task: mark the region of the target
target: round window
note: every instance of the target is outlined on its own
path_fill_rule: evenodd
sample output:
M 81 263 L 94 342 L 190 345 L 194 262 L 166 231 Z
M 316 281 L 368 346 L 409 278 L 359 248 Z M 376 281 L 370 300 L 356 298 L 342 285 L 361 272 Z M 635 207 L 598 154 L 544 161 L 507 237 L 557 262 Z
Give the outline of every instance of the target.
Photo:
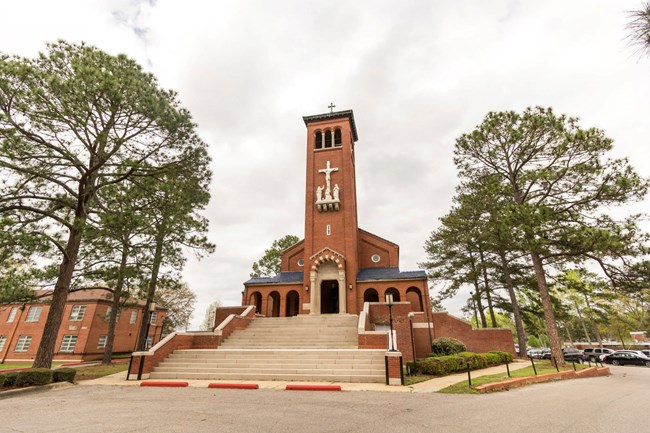
M 304 267 L 304 259 L 299 259 L 297 262 L 298 266 L 302 267 L 303 265 Z
M 375 254 L 371 256 L 371 258 L 372 262 L 377 263 L 381 260 L 381 257 L 377 254 Z

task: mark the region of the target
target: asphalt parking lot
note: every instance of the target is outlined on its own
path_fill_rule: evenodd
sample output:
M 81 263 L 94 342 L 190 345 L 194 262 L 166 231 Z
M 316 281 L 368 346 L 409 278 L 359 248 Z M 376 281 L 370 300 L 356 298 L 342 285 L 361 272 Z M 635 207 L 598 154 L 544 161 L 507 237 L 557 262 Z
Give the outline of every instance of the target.
M 650 432 L 649 404 L 650 398 L 650 368 L 628 366 L 612 368 L 613 376 L 588 379 L 579 379 L 536 385 L 506 392 L 483 395 L 418 394 L 362 391 L 352 392 L 306 392 L 271 390 L 218 390 L 198 388 L 144 388 L 129 386 L 78 386 L 20 395 L 0 400 L 0 432 L 297 432 L 482 432 L 633 432 L 637 433 Z

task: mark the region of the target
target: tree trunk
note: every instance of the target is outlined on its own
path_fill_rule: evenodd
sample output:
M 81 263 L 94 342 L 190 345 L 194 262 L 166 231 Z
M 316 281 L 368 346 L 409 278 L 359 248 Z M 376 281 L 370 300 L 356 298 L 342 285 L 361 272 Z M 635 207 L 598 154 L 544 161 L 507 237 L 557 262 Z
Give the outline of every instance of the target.
M 579 307 L 577 301 L 574 301 L 574 303 L 579 320 L 583 329 L 584 334 L 588 344 L 589 348 L 591 348 L 594 346 L 591 344 L 591 340 L 589 335 Z
M 150 319 L 149 308 L 150 305 L 153 301 L 162 260 L 162 256 L 165 228 L 164 218 L 156 237 L 156 242 L 151 274 L 147 292 L 147 296 L 143 314 L 143 318 L 139 332 L 138 343 L 138 350 L 145 350 Z
M 120 266 L 118 273 L 118 279 L 113 292 L 113 299 L 111 313 L 109 319 L 108 330 L 104 354 L 102 359 L 102 363 L 107 365 L 111 363 L 112 359 L 113 348 L 117 318 L 120 307 L 120 300 L 124 285 L 125 275 L 128 257 L 128 245 L 123 243 Z
M 505 284 L 507 290 L 510 298 L 513 311 L 513 314 L 517 332 L 517 337 L 519 348 L 519 356 L 525 359 L 526 355 L 527 338 L 524 327 L 522 317 L 512 280 L 507 259 L 504 251 L 500 251 L 499 255 L 500 255 L 502 270 L 504 276 Z
M 74 227 L 70 231 L 64 257 L 60 266 L 48 313 L 40 343 L 32 366 L 34 368 L 51 368 L 52 361 L 55 349 L 56 341 L 62 321 L 71 282 L 76 263 L 81 241 L 81 229 L 77 228 L 79 221 L 82 226 L 85 221 L 85 216 L 82 220 L 76 219 Z
M 565 365 L 561 349 L 560 340 L 558 333 L 552 301 L 548 287 L 541 257 L 537 252 L 531 252 L 530 254 L 534 269 L 541 301 L 543 308 L 544 317 L 549 340 L 549 345 L 552 355 L 559 365 Z
M 589 320 L 592 325 L 594 328 L 598 344 L 601 349 L 603 348 L 602 337 L 598 328 L 598 326 L 595 320 L 593 320 L 593 309 L 591 308 L 589 300 L 587 294 L 585 293 L 584 295 L 589 314 Z
M 479 286 L 478 281 L 474 282 L 476 292 L 475 297 L 479 314 L 481 321 L 481 327 L 483 328 L 487 328 L 487 322 L 486 318 L 481 299 L 481 292 Z
M 570 331 L 570 327 L 569 325 L 565 323 L 565 328 L 567 332 L 567 335 L 571 343 L 571 346 L 575 348 L 574 340 Z
M 484 256 L 483 252 L 481 247 L 479 247 L 479 255 L 480 259 L 486 297 L 488 304 L 488 310 L 490 315 L 493 329 L 497 327 L 497 323 L 494 311 L 493 306 L 489 284 L 487 270 L 485 263 Z

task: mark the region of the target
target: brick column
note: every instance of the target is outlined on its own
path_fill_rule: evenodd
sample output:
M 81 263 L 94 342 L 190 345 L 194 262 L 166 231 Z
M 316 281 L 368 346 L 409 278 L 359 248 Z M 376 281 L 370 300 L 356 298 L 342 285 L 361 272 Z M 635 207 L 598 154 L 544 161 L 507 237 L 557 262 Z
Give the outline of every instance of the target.
M 397 351 L 393 352 L 389 351 L 385 353 L 386 367 L 386 385 L 403 385 L 404 383 L 402 360 L 402 353 Z

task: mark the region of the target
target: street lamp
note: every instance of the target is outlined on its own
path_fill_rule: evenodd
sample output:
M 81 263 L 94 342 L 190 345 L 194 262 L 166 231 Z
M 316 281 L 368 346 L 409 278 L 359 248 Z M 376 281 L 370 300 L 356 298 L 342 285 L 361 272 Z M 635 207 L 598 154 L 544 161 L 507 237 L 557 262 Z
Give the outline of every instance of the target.
M 395 352 L 396 350 L 394 346 L 393 322 L 392 317 L 393 298 L 393 294 L 389 293 L 387 294 L 386 295 L 386 302 L 388 306 L 389 310 L 389 314 L 390 336 L 391 347 L 390 352 Z
M 475 300 L 474 295 L 474 293 L 470 291 L 470 296 L 471 296 L 474 313 L 474 316 L 477 328 L 479 327 L 478 324 L 477 309 Z
M 149 335 L 149 331 L 151 323 L 151 318 L 154 312 L 155 312 L 156 306 L 155 302 L 151 302 L 148 307 L 147 324 L 143 348 L 143 350 L 147 350 L 147 342 Z M 153 337 L 152 339 L 152 346 L 153 344 Z M 155 330 L 154 333 L 155 335 Z

